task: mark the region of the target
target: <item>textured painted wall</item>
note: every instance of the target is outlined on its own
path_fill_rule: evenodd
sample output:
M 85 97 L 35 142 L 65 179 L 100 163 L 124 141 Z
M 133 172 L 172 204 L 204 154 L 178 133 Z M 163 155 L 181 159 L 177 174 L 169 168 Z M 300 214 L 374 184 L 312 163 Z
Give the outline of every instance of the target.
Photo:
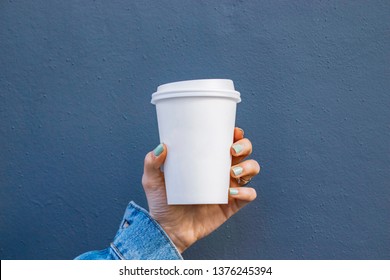
M 210 236 L 186 251 L 183 257 L 192 259 L 390 259 L 390 68 L 390 1 L 124 1 L 38 1 L 0 1 L 0 148 L 0 258 L 5 259 L 68 259 L 88 250 L 105 248 L 113 238 L 127 202 L 132 199 L 146 208 L 146 201 L 140 184 L 144 155 L 159 143 L 154 107 L 150 102 L 150 95 L 160 83 L 193 78 L 232 78 L 244 101 L 238 107 L 237 124 L 245 129 L 254 146 L 253 156 L 262 166 L 261 175 L 252 182 L 259 194 L 258 199 Z

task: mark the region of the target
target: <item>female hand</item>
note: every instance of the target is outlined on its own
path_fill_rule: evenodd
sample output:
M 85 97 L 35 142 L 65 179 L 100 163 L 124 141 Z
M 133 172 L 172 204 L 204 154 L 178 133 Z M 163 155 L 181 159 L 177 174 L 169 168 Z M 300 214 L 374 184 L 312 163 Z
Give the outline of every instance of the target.
M 234 134 L 234 143 L 231 148 L 232 162 L 231 175 L 228 204 L 183 205 L 167 205 L 166 192 L 164 178 L 164 173 L 159 169 L 165 160 L 168 151 L 166 145 L 159 145 L 155 150 L 148 153 L 145 158 L 142 182 L 146 195 L 148 203 L 150 215 L 161 225 L 174 243 L 180 252 L 182 252 L 198 240 L 206 236 L 215 230 L 243 207 L 256 198 L 256 192 L 254 188 L 242 186 L 260 172 L 260 165 L 254 160 L 244 160 L 252 151 L 252 146 L 250 141 L 244 137 L 244 132 L 240 129 L 235 127 Z

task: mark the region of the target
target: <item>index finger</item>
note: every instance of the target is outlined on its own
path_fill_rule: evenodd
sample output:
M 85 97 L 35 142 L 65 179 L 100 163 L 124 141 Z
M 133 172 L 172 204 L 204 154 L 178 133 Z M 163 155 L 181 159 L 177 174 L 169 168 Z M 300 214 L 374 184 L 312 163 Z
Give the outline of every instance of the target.
M 237 127 L 235 127 L 234 130 L 234 137 L 233 142 L 238 142 L 236 141 L 240 140 L 244 138 L 244 132 L 241 128 Z

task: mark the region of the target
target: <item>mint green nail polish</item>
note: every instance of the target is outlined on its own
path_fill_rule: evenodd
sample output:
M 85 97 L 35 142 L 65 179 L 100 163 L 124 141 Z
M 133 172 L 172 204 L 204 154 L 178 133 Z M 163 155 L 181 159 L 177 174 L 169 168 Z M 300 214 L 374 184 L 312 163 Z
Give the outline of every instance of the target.
M 237 195 L 238 193 L 238 189 L 232 188 L 229 189 L 230 195 Z
M 164 150 L 164 148 L 163 144 L 159 144 L 153 151 L 153 152 L 156 157 L 160 155 Z
M 242 145 L 238 144 L 236 144 L 232 146 L 235 151 L 236 154 L 239 154 L 243 149 Z
M 237 176 L 241 174 L 243 170 L 243 168 L 239 166 L 235 167 L 234 166 L 233 171 L 234 175 Z

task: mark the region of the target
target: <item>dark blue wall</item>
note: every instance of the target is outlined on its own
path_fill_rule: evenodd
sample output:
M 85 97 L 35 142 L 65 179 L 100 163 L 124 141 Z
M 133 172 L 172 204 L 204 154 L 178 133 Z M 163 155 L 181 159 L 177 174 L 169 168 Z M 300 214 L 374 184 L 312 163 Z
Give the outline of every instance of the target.
M 390 5 L 389 1 L 147 1 L 37 1 L 0 1 L 0 134 L 0 258 L 5 259 L 68 259 L 88 250 L 106 248 L 114 235 L 128 200 L 134 200 L 146 208 L 146 202 L 140 182 L 144 155 L 159 143 L 154 106 L 150 104 L 150 95 L 160 83 L 193 78 L 232 78 L 244 101 L 238 107 L 237 124 L 245 129 L 254 146 L 253 156 L 262 166 L 261 175 L 252 182 L 259 194 L 258 199 L 210 236 L 186 251 L 184 257 L 188 259 L 390 259 L 390 35 Z

